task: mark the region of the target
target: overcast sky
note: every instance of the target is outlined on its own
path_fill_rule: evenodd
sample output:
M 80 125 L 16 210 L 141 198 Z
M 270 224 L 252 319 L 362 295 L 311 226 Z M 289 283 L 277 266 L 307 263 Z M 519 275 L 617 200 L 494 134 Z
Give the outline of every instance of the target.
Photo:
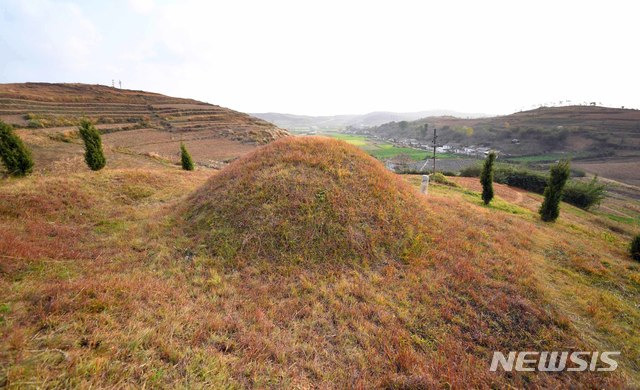
M 367 1 L 331 0 L 181 1 L 130 0 L 93 1 L 85 0 L 0 0 L 0 82 L 42 81 L 111 84 L 111 79 L 122 80 L 124 88 L 145 90 L 202 100 L 247 112 L 283 112 L 301 114 L 363 113 L 376 110 L 405 111 L 440 109 L 501 114 L 540 104 L 570 99 L 574 102 L 595 101 L 612 106 L 640 107 L 640 7 L 637 1 L 478 1 Z

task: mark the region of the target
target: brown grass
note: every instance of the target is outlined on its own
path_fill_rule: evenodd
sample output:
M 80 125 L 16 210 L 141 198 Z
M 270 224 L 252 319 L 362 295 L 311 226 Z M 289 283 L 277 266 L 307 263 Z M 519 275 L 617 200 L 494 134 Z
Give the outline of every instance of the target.
M 180 154 L 180 143 L 184 143 L 187 147 L 196 163 L 205 164 L 211 161 L 224 161 L 233 159 L 243 155 L 255 149 L 255 145 L 244 143 L 221 137 L 216 132 L 207 130 L 195 132 L 174 133 L 153 129 L 142 129 L 110 133 L 103 136 L 104 145 L 116 148 L 121 148 L 142 154 L 154 153 L 166 159 L 178 163 Z
M 0 375 L 7 387 L 175 387 L 395 388 L 614 387 L 637 386 L 640 357 L 637 329 L 640 324 L 640 267 L 624 255 L 625 235 L 594 221 L 595 215 L 564 205 L 557 225 L 541 224 L 535 217 L 535 197 L 517 205 L 497 197 L 489 208 L 482 205 L 477 192 L 433 183 L 429 197 L 422 197 L 359 151 L 336 141 L 314 140 L 283 140 L 238 161 L 220 173 L 202 170 L 190 172 L 164 167 L 39 175 L 0 183 Z M 490 373 L 488 367 L 493 350 L 581 350 L 622 350 L 621 367 L 615 375 L 592 374 Z M 229 226 L 247 242 L 235 252 L 219 252 L 209 233 Z M 423 246 L 404 258 L 402 248 L 384 248 L 391 240 L 381 236 L 384 231 L 411 238 L 424 231 Z M 282 247 L 263 252 L 252 239 L 271 240 Z M 369 232 L 370 246 L 355 245 L 359 229 Z M 227 204 L 229 197 L 241 202 L 245 196 L 255 197 L 243 207 Z M 317 229 L 322 239 L 309 236 L 316 221 L 331 229 Z M 337 257 L 322 257 L 324 244 L 332 245 Z M 348 243 L 332 244 L 328 232 Z M 222 218 L 237 215 L 247 226 Z M 184 210 L 192 210 L 192 220 L 182 221 Z M 300 230 L 284 230 L 287 221 Z M 320 199 L 324 208 L 312 208 Z M 189 204 L 202 205 L 196 211 Z
M 420 220 L 428 217 L 413 188 L 398 177 L 389 172 L 377 161 L 363 152 L 340 141 L 312 137 L 304 138 L 291 137 L 275 142 L 254 152 L 233 164 L 213 178 L 190 199 L 187 219 L 194 233 L 209 249 L 209 253 L 227 258 L 254 260 L 258 259 L 277 262 L 308 263 L 353 262 L 368 264 L 399 260 L 408 262 L 423 255 L 429 219 Z

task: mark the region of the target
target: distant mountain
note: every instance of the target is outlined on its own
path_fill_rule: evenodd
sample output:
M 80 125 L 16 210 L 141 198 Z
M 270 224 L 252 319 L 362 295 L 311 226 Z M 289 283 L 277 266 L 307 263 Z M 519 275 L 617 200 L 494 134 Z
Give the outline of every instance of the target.
M 358 115 L 313 116 L 277 113 L 255 113 L 249 114 L 272 123 L 279 127 L 291 130 L 342 129 L 349 127 L 364 127 L 377 126 L 386 123 L 396 121 L 413 121 L 422 118 L 432 116 L 452 116 L 460 118 L 475 118 L 487 116 L 483 114 L 472 113 L 463 113 L 447 110 L 432 110 L 428 111 L 401 113 L 381 111 Z

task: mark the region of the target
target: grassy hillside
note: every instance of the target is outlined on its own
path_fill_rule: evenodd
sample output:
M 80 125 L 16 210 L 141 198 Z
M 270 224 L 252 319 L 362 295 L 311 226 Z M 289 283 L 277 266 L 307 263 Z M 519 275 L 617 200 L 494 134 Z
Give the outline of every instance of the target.
M 485 145 L 515 156 L 541 155 L 547 153 L 558 152 L 569 153 L 579 157 L 598 156 L 640 156 L 640 110 L 610 108 L 594 106 L 569 106 L 565 107 L 546 107 L 504 116 L 472 119 L 462 119 L 451 117 L 430 117 L 407 123 L 389 123 L 370 129 L 371 133 L 386 136 L 431 140 L 432 131 L 423 132 L 424 124 L 429 124 L 429 129 L 438 128 L 439 143 L 457 143 L 467 145 Z M 513 139 L 518 139 L 519 143 L 512 143 Z
M 585 170 L 590 173 L 635 186 L 640 188 L 640 137 L 640 110 L 611 108 L 594 106 L 568 106 L 566 107 L 546 107 L 499 117 L 468 119 L 449 117 L 430 117 L 411 122 L 392 122 L 358 132 L 365 132 L 386 138 L 413 139 L 421 140 L 425 143 L 432 142 L 433 128 L 438 128 L 438 143 L 462 146 L 483 146 L 501 151 L 500 159 L 522 164 L 544 165 L 566 158 L 572 159 L 574 167 Z
M 75 84 L 26 83 L 22 84 L 0 84 L 0 120 L 13 125 L 29 136 L 43 136 L 67 142 L 77 141 L 76 127 L 82 118 L 87 118 L 96 123 L 99 130 L 104 134 L 105 145 L 125 152 L 150 155 L 176 161 L 179 144 L 183 142 L 191 149 L 196 161 L 202 164 L 217 164 L 237 157 L 259 145 L 287 135 L 286 131 L 260 119 L 222 107 L 187 99 L 175 98 L 143 91 L 126 90 L 97 85 Z
M 626 245 L 638 226 L 610 220 L 564 204 L 558 224 L 542 224 L 535 214 L 541 197 L 496 184 L 497 200 L 489 207 L 482 206 L 475 179 L 458 178 L 461 188 L 432 184 L 429 197 L 421 196 L 411 185 L 419 185 L 419 177 L 400 178 L 385 171 L 378 161 L 339 141 L 289 138 L 252 152 L 220 172 L 203 168 L 190 173 L 135 153 L 117 161 L 121 165 L 95 173 L 71 164 L 62 169 L 45 169 L 26 179 L 5 179 L 0 184 L 0 380 L 8 387 L 336 387 L 432 388 L 437 387 L 615 387 L 640 385 L 640 265 L 626 256 Z M 488 367 L 493 350 L 618 350 L 622 352 L 617 373 L 490 373 Z

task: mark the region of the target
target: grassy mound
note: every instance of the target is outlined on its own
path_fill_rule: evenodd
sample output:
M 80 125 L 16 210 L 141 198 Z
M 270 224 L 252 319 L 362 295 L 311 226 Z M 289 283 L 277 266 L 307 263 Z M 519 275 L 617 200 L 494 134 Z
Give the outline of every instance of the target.
M 397 260 L 408 262 L 423 255 L 427 244 L 425 230 L 428 224 L 428 215 L 414 188 L 385 169 L 382 164 L 357 148 L 341 141 L 318 137 L 294 138 L 290 137 L 273 143 L 237 161 L 213 178 L 190 199 L 187 216 L 192 232 L 199 237 L 212 255 L 228 259 L 259 259 L 271 261 L 300 263 L 352 262 L 364 265 Z
M 273 261 L 253 262 L 245 267 L 232 267 L 200 250 L 176 220 L 176 206 L 181 205 L 195 217 L 194 202 L 208 193 L 224 194 L 211 184 L 230 186 L 225 169 L 215 180 L 206 169 L 189 172 L 162 166 L 152 169 L 108 169 L 98 172 L 50 173 L 0 182 L 0 286 L 0 382 L 11 388 L 23 386 L 50 388 L 86 387 L 221 388 L 639 388 L 640 374 L 640 263 L 631 260 L 626 251 L 636 225 L 620 231 L 601 218 L 568 205 L 558 223 L 548 226 L 535 217 L 541 198 L 533 193 L 524 197 L 508 196 L 509 187 L 496 185 L 496 200 L 485 208 L 478 192 L 435 183 L 414 209 L 406 199 L 408 218 L 428 227 L 428 238 L 417 240 L 427 246 L 403 260 L 373 267 L 294 265 L 275 266 Z M 494 351 L 622 351 L 617 372 L 490 372 L 489 367 Z M 383 175 L 381 179 L 400 197 L 406 188 Z M 266 158 L 261 152 L 239 164 Z M 193 232 L 207 238 L 198 225 L 189 225 Z M 404 176 L 417 186 L 420 176 Z M 253 178 L 269 166 L 255 168 Z M 231 187 L 236 191 L 249 192 L 238 184 Z M 364 248 L 359 253 L 384 253 Z M 241 247 L 235 254 L 246 254 L 251 252 Z M 186 196 L 201 187 L 197 197 Z

